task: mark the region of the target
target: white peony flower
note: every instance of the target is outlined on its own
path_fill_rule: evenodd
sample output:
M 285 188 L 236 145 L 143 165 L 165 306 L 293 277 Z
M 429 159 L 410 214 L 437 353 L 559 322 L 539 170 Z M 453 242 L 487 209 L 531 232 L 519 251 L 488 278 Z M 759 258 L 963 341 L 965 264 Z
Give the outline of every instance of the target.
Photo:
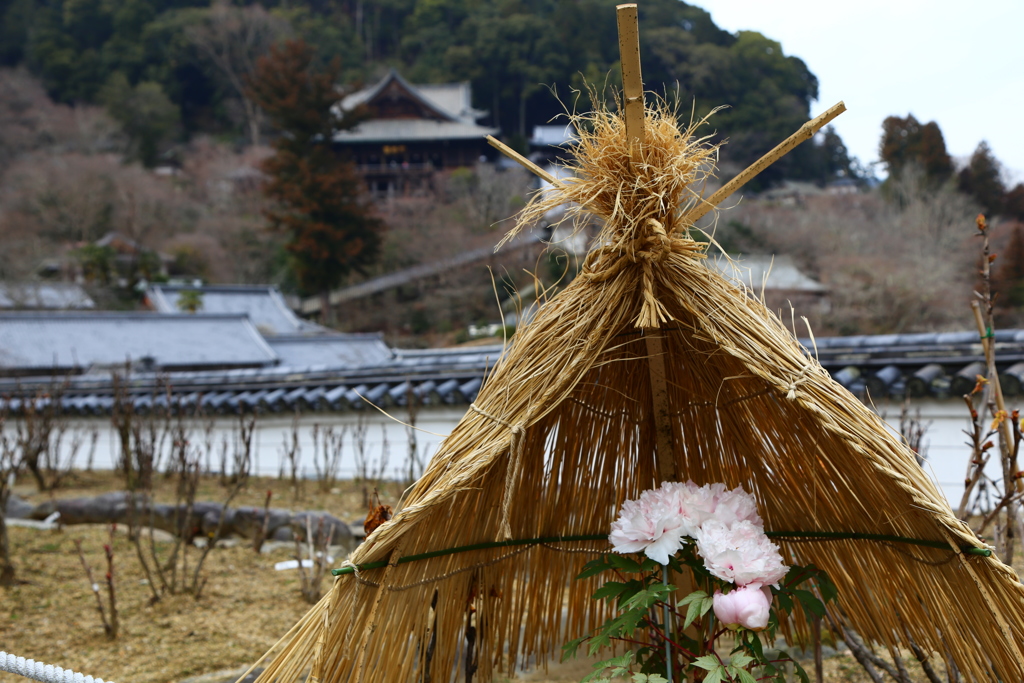
M 670 556 L 679 550 L 683 544 L 682 520 L 671 497 L 662 489 L 644 491 L 638 500 L 627 500 L 620 511 L 619 518 L 612 524 L 609 539 L 615 551 L 621 553 L 643 552 L 652 559 L 661 564 L 667 564 Z
M 741 520 L 729 526 L 716 519 L 710 519 L 702 525 L 695 536 L 698 552 L 709 572 L 723 580 L 732 582 L 739 586 L 755 583 L 762 585 L 777 585 L 789 569 L 783 562 L 778 548 L 764 533 L 763 528 L 748 520 Z

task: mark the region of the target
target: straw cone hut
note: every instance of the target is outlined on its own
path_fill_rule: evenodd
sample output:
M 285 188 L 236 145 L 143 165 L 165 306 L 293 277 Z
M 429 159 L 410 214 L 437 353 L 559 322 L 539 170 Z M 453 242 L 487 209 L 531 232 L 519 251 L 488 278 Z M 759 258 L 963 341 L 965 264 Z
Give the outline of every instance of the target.
M 822 369 L 793 333 L 755 298 L 704 264 L 708 243 L 693 239 L 692 221 L 717 201 L 700 197 L 700 183 L 715 151 L 695 138 L 693 129 L 680 131 L 664 107 L 644 110 L 637 75 L 625 74 L 625 113 L 596 112 L 580 125 L 574 179 L 555 184 L 556 192 L 534 200 L 523 221 L 544 212 L 552 202 L 571 202 L 604 225 L 582 273 L 520 329 L 475 402 L 436 454 L 394 518 L 380 527 L 358 548 L 336 577 L 332 590 L 270 652 L 260 680 L 291 683 L 310 670 L 312 680 L 331 682 L 484 680 L 559 654 L 561 644 L 590 631 L 608 615 L 590 598 L 598 579 L 573 580 L 593 554 L 609 551 L 605 537 L 623 501 L 667 479 L 742 486 L 756 497 L 765 525 L 789 562 L 824 568 L 840 590 L 834 616 L 882 647 L 908 646 L 911 640 L 926 652 L 955 664 L 966 680 L 1024 681 L 1024 590 L 1015 573 L 955 518 L 943 496 L 884 424 Z

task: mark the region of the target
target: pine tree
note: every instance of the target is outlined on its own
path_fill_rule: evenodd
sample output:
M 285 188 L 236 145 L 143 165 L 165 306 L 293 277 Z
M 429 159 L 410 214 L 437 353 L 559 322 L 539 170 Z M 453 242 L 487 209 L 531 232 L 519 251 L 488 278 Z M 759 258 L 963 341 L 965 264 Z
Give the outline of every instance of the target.
M 324 321 L 329 318 L 328 292 L 341 284 L 352 271 L 361 271 L 378 257 L 383 222 L 375 216 L 362 193 L 362 183 L 352 162 L 342 158 L 332 146 L 333 133 L 359 124 L 359 113 L 343 112 L 336 106 L 340 98 L 336 85 L 341 63 L 336 58 L 321 72 L 314 67 L 315 52 L 302 40 L 293 40 L 272 48 L 269 55 L 259 60 L 249 85 L 254 100 L 264 109 L 279 134 L 274 143 L 275 154 L 264 162 L 263 169 L 271 178 L 263 190 L 278 206 L 266 212 L 273 226 L 291 236 L 286 246 L 299 287 L 306 294 L 320 294 Z

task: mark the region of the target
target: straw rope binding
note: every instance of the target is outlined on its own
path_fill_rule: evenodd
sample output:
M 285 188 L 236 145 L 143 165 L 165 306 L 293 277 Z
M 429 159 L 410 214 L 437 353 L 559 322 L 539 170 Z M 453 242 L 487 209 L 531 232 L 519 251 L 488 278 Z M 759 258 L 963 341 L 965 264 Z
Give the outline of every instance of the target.
M 511 512 L 511 505 L 513 488 L 519 476 L 522 459 L 523 445 L 525 437 L 525 427 L 521 424 L 511 424 L 479 408 L 476 404 L 472 403 L 470 407 L 473 411 L 509 429 L 512 436 L 510 448 L 510 459 L 506 471 L 505 486 L 502 501 L 501 523 L 499 527 L 498 540 L 512 539 L 511 529 L 509 525 L 509 516 Z

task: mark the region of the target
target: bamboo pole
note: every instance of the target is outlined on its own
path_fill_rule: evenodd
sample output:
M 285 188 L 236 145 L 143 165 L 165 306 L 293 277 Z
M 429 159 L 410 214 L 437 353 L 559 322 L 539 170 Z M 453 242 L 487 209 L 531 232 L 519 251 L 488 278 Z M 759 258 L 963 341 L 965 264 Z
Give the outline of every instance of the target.
M 814 136 L 822 128 L 846 110 L 845 103 L 841 101 L 818 116 L 802 125 L 801 128 L 730 181 L 684 217 L 684 224 L 691 224 L 698 220 L 765 169 L 800 144 Z
M 559 185 L 558 179 L 553 176 L 536 164 L 524 157 L 514 150 L 490 135 L 485 137 L 488 143 L 509 158 L 515 161 L 531 172 L 553 185 Z
M 639 48 L 638 12 L 636 4 L 623 4 L 616 7 L 624 102 L 624 117 L 627 137 L 631 140 L 631 154 L 639 158 L 641 145 L 645 141 L 643 87 Z M 644 331 L 652 396 L 652 414 L 655 430 L 656 456 L 660 481 L 671 481 L 677 478 L 675 470 L 672 427 L 665 367 L 665 351 L 660 330 L 647 327 Z
M 636 4 L 620 4 L 616 8 L 623 90 L 624 117 L 627 137 L 638 145 L 633 149 L 634 153 L 639 153 L 639 145 L 644 142 L 644 111 L 643 88 L 639 48 L 638 12 Z

